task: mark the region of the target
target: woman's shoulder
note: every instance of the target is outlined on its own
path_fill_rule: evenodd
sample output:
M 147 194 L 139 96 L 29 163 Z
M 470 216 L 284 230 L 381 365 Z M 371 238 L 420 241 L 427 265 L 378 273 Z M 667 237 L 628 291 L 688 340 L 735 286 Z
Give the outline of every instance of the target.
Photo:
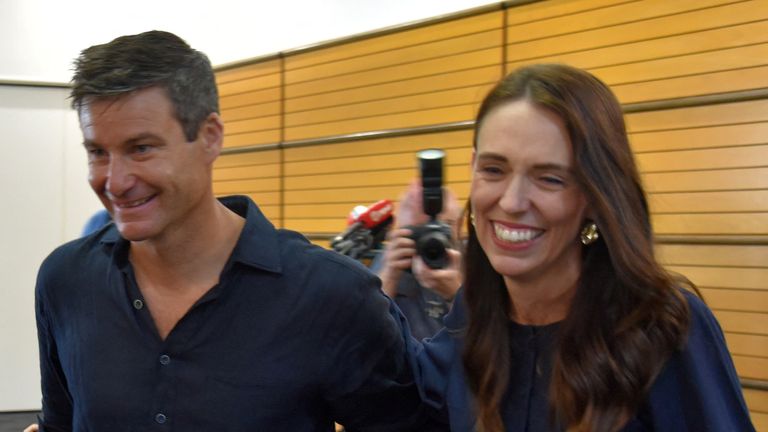
M 681 289 L 689 310 L 688 348 L 690 349 L 692 343 L 703 342 L 706 340 L 710 341 L 714 340 L 723 344 L 721 348 L 725 348 L 725 342 L 722 329 L 714 314 L 701 297 L 696 293 L 688 289 L 682 288 Z

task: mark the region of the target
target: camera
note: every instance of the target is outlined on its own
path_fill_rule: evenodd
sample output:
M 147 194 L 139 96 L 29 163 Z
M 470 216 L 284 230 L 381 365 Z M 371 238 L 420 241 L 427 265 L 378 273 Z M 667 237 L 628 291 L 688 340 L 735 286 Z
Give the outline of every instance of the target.
M 450 226 L 437 220 L 437 216 L 443 209 L 443 163 L 445 152 L 439 149 L 427 149 L 417 153 L 422 184 L 422 203 L 424 213 L 429 217 L 429 221 L 424 224 L 405 227 L 412 231 L 410 238 L 415 241 L 417 253 L 428 267 L 435 269 L 445 268 L 448 264 L 448 258 L 447 249 L 452 247 L 452 230 Z

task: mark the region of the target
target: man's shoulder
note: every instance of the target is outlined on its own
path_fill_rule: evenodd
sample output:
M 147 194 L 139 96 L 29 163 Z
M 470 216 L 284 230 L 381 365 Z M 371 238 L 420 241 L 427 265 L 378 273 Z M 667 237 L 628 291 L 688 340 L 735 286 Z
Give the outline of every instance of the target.
M 279 244 L 281 245 L 282 251 L 281 255 L 286 266 L 296 265 L 307 266 L 318 269 L 325 269 L 336 272 L 340 272 L 352 276 L 362 277 L 367 279 L 373 277 L 371 271 L 361 263 L 346 256 L 312 243 L 300 233 L 294 231 L 283 229 L 279 229 L 278 234 Z
M 96 233 L 67 242 L 55 248 L 43 261 L 40 267 L 40 277 L 52 276 L 60 278 L 76 276 L 81 270 L 93 270 L 94 259 L 101 257 L 106 257 L 104 246 L 100 241 L 103 235 L 108 230 L 102 229 Z

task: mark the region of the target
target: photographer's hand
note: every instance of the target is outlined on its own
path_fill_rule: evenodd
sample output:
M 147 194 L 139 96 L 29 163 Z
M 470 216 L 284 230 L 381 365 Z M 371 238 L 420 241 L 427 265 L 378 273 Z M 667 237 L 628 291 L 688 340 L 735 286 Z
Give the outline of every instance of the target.
M 397 286 L 401 276 L 402 272 L 410 268 L 412 264 L 413 256 L 416 254 L 414 241 L 408 237 L 411 233 L 410 229 L 398 228 L 388 232 L 386 247 L 384 252 L 383 265 L 378 275 L 382 281 L 382 289 L 390 298 L 394 298 L 397 292 Z
M 461 253 L 454 249 L 446 249 L 449 262 L 445 268 L 439 269 L 433 269 L 427 266 L 419 256 L 413 257 L 412 271 L 419 284 L 434 291 L 446 300 L 451 301 L 460 287 L 462 280 L 462 275 L 460 267 L 461 263 Z

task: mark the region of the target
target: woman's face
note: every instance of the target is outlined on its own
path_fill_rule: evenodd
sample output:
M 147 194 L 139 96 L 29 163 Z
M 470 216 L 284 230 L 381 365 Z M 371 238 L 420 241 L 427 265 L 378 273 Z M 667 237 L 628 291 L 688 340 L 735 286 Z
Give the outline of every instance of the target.
M 519 100 L 500 105 L 489 112 L 482 121 L 477 135 L 477 148 L 473 157 L 473 173 L 471 189 L 471 200 L 478 240 L 494 269 L 509 281 L 534 282 L 545 276 L 560 276 L 567 281 L 579 275 L 581 247 L 578 234 L 585 220 L 586 198 L 573 175 L 574 157 L 570 139 L 562 121 L 552 112 L 539 108 L 524 100 Z

